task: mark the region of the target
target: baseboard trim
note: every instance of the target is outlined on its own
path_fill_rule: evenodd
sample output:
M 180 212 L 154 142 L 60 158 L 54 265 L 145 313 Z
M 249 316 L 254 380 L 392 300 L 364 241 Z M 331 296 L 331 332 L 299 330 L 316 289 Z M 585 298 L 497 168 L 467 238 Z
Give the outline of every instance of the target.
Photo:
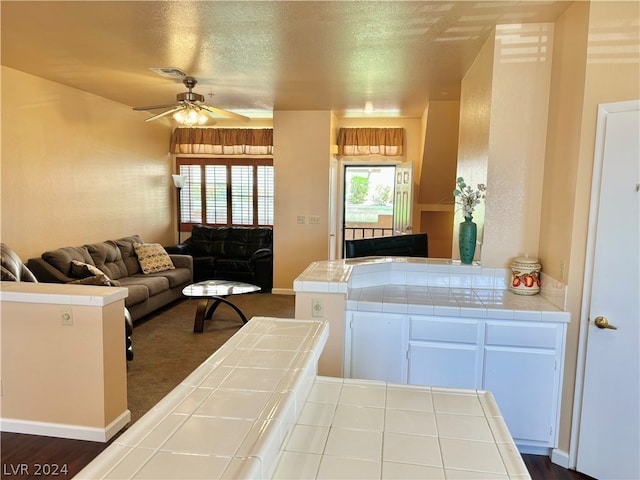
M 570 469 L 569 453 L 559 449 L 552 449 L 551 456 L 551 462 L 566 469 Z
M 100 442 L 106 442 L 110 439 L 131 421 L 131 412 L 127 409 L 112 422 L 104 428 L 99 428 L 77 425 L 62 424 L 46 422 L 40 422 L 16 419 L 8 419 L 4 418 L 0 419 L 0 431 L 6 432 L 63 438 Z
M 526 445 L 523 445 L 516 443 L 517 449 L 521 454 L 525 454 L 540 455 L 550 457 L 551 453 L 551 449 L 547 447 Z
M 283 295 L 295 295 L 295 291 L 293 289 L 277 288 L 273 288 L 271 292 L 272 294 Z

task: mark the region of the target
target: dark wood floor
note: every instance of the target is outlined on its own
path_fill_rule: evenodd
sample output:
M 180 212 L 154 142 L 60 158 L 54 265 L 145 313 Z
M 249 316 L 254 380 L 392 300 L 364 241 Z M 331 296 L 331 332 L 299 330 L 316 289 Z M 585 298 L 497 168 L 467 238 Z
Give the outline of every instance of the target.
M 0 438 L 1 459 L 2 467 L 2 479 L 50 478 L 63 479 L 70 479 L 103 450 L 109 445 L 102 443 L 9 433 L 3 432 Z M 571 470 L 567 470 L 552 463 L 548 457 L 533 455 L 522 455 L 533 480 L 589 480 L 591 478 Z

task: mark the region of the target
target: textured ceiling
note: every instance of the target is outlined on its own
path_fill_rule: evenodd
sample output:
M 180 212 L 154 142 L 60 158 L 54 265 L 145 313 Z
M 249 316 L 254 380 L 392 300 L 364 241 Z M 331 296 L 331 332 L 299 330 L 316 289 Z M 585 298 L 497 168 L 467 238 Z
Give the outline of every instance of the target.
M 1 1 L 1 64 L 131 106 L 173 103 L 176 94 L 186 90 L 180 81 L 157 76 L 150 67 L 178 67 L 200 80 L 194 91 L 204 95 L 208 104 L 256 117 L 270 117 L 272 110 L 334 110 L 338 116 L 359 114 L 368 100 L 379 116 L 421 117 L 429 99 L 458 99 L 461 79 L 496 24 L 552 22 L 573 2 L 535 1 L 512 2 L 502 1 L 193 1 L 39 2 Z

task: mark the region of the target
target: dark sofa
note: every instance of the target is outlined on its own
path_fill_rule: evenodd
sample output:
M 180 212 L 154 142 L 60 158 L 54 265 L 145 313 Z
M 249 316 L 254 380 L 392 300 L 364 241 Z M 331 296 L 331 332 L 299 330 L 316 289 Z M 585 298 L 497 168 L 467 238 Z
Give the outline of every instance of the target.
M 420 233 L 418 234 L 410 234 L 382 237 L 348 240 L 345 243 L 345 258 L 353 258 L 371 256 L 396 256 L 419 257 L 428 257 L 428 237 L 426 233 Z
M 268 227 L 214 227 L 202 225 L 194 225 L 190 237 L 182 244 L 165 248 L 170 253 L 191 255 L 193 259 L 194 271 L 194 282 L 212 279 L 219 279 L 239 281 L 253 284 L 259 286 L 263 292 L 270 292 L 273 284 L 273 230 Z
M 43 253 L 41 257 L 28 259 L 27 266 L 40 282 L 53 283 L 79 283 L 91 278 L 82 278 L 75 272 L 74 261 L 95 267 L 107 277 L 111 284 L 128 288 L 128 296 L 125 300 L 125 305 L 134 321 L 178 299 L 183 298 L 182 289 L 192 283 L 193 262 L 191 257 L 184 255 L 169 255 L 173 268 L 144 274 L 136 254 L 134 243 L 145 244 L 140 236 L 135 235 L 117 239 L 76 247 L 65 247 Z

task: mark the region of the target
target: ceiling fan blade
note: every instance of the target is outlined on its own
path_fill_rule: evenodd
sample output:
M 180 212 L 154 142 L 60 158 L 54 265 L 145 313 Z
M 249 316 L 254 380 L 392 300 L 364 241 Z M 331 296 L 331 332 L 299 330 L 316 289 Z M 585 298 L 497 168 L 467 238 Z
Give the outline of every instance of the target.
M 169 115 L 178 111 L 184 108 L 183 106 L 175 106 L 175 107 L 171 109 L 166 111 L 152 116 L 144 120 L 147 122 L 152 121 L 165 116 Z
M 198 106 L 204 110 L 208 113 L 214 113 L 225 116 L 233 118 L 247 122 L 250 121 L 250 118 L 236 113 L 219 108 L 202 104 Z
M 133 107 L 133 110 L 137 111 L 154 110 L 154 109 L 169 108 L 175 107 L 177 105 L 174 103 L 170 104 L 160 105 L 151 106 L 137 107 Z

